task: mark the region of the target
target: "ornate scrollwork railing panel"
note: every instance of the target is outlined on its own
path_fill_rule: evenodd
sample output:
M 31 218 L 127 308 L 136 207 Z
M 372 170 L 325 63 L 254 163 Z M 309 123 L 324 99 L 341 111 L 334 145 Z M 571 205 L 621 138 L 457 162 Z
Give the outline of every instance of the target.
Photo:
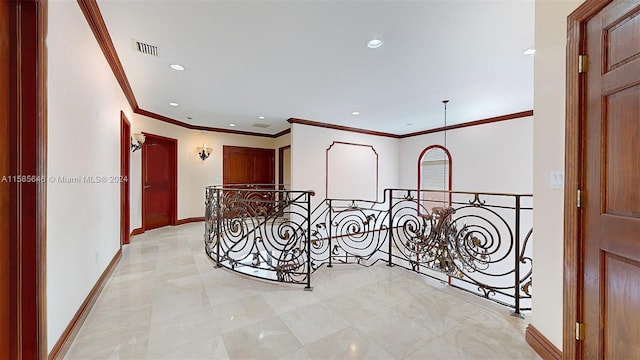
M 323 217 L 317 225 L 320 230 L 319 234 L 330 248 L 330 252 L 323 254 L 323 261 L 330 266 L 334 263 L 355 263 L 363 265 L 370 265 L 383 257 L 379 251 L 384 245 L 387 237 L 387 233 L 385 224 L 386 212 L 380 203 L 362 200 L 348 200 L 328 199 L 326 203 L 326 210 Z
M 516 314 L 531 308 L 532 272 L 531 244 L 532 240 L 532 195 L 453 192 L 407 189 L 386 189 L 383 202 L 327 199 L 311 212 L 309 208 L 311 192 L 305 192 L 234 186 L 234 188 L 213 187 L 207 188 L 205 206 L 205 242 L 207 254 L 219 265 L 250 275 L 277 281 L 310 285 L 310 274 L 323 265 L 353 263 L 369 266 L 381 260 L 445 281 L 451 285 L 513 308 Z
M 514 204 L 516 200 L 522 203 L 522 196 L 530 200 L 530 196 L 491 194 L 453 193 L 449 196 L 440 196 L 445 202 L 429 209 L 424 206 L 427 191 L 403 190 L 392 190 L 390 197 L 392 203 L 391 207 L 393 248 L 393 262 L 418 272 L 447 281 L 452 285 L 515 308 L 518 312 L 530 308 L 530 287 L 531 258 L 522 227 L 531 217 L 532 208 Z
M 239 188 L 210 187 L 206 189 L 205 246 L 207 254 L 219 265 L 248 275 L 276 281 L 310 285 L 308 253 L 309 232 L 305 225 L 309 215 L 310 192 L 297 192 L 277 190 L 246 188 Z

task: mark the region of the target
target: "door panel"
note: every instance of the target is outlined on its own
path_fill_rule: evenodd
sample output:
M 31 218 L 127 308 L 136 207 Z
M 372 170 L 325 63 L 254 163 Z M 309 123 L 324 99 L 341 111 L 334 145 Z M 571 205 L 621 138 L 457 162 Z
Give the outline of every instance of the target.
M 252 148 L 232 146 L 223 146 L 223 183 L 225 186 L 235 184 L 266 184 L 273 185 L 275 182 L 275 150 L 271 149 Z
M 603 294 L 604 317 L 602 320 L 604 332 L 603 336 L 604 352 L 604 357 L 608 359 L 636 359 L 640 357 L 640 347 L 638 335 L 638 329 L 640 322 L 640 278 L 639 274 L 640 263 L 631 261 L 626 258 L 604 253 L 604 271 L 606 275 L 602 277 L 600 294 Z
M 252 183 L 257 184 L 275 184 L 275 150 L 267 149 L 254 149 L 252 153 L 253 156 Z
M 254 148 L 231 146 L 223 146 L 223 185 L 228 188 L 233 188 L 238 184 L 249 185 L 253 188 L 264 189 L 275 189 L 275 149 L 268 149 Z M 234 204 L 239 209 L 235 211 L 229 211 L 226 216 L 232 217 L 236 217 L 242 214 L 254 214 L 258 207 L 261 207 L 260 214 L 265 210 L 268 215 L 272 211 L 275 197 L 273 192 L 242 192 L 243 200 Z M 223 195 L 231 197 L 235 196 L 234 192 L 228 192 Z
M 629 111 L 628 107 L 640 107 L 640 84 L 632 87 L 612 94 L 606 97 L 608 115 L 606 126 L 606 173 L 606 188 L 604 192 L 606 199 L 606 213 L 616 215 L 629 216 L 640 218 L 640 191 L 633 191 L 627 192 L 618 190 L 636 190 L 640 184 L 640 172 L 632 170 L 640 168 L 640 157 L 637 152 L 638 148 L 637 142 L 640 141 L 640 122 L 637 117 L 640 110 Z M 631 154 L 636 155 L 628 159 Z
M 173 224 L 175 216 L 175 176 L 176 170 L 175 153 L 176 149 L 174 141 L 169 141 L 153 136 L 147 135 L 147 139 L 143 146 L 143 186 L 144 196 L 143 207 L 144 225 L 145 229 L 151 229 Z
M 250 161 L 250 155 L 244 151 L 240 151 L 237 149 L 233 149 L 224 155 L 224 184 L 246 184 L 251 182 L 249 167 Z
M 600 358 L 619 359 L 640 358 L 640 115 L 640 1 L 613 1 L 587 23 L 587 53 L 589 60 L 589 69 L 586 75 L 586 95 L 587 103 L 585 127 L 584 175 L 585 204 L 583 213 L 584 239 L 584 271 L 583 316 L 585 327 L 584 357 L 590 359 Z

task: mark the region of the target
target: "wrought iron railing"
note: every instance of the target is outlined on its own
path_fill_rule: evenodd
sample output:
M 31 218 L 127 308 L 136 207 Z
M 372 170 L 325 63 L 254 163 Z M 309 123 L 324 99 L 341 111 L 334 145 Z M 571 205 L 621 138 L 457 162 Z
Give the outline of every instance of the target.
M 218 186 L 206 189 L 206 228 L 205 241 L 207 254 L 219 265 L 253 276 L 276 281 L 303 284 L 311 290 L 311 274 L 322 265 L 332 266 L 344 263 L 354 263 L 369 266 L 382 261 L 391 266 L 399 266 L 446 282 L 451 286 L 470 292 L 512 308 L 515 315 L 531 308 L 531 292 L 532 262 L 531 253 L 532 231 L 532 195 L 437 191 L 405 189 L 386 189 L 382 202 L 347 199 L 326 199 L 311 212 L 311 191 L 290 191 L 249 187 L 226 188 Z
M 216 186 L 206 187 L 205 216 L 205 251 L 219 266 L 263 279 L 300 284 L 305 284 L 307 289 L 311 289 L 311 276 L 309 237 L 309 227 L 310 207 L 311 191 L 298 191 L 276 190 L 275 186 L 237 185 L 228 187 Z

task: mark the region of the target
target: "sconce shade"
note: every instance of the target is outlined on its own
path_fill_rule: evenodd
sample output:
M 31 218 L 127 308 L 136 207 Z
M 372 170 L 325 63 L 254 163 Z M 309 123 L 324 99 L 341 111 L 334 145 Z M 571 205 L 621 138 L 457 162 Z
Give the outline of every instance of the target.
M 202 160 L 203 161 L 207 159 L 210 155 L 212 151 L 212 149 L 211 147 L 207 147 L 204 143 L 202 147 L 197 147 L 197 151 L 199 156 Z
M 131 143 L 132 151 L 133 152 L 134 152 L 140 149 L 141 149 L 143 143 L 145 142 L 146 138 L 144 134 L 140 133 L 136 133 L 132 135 Z

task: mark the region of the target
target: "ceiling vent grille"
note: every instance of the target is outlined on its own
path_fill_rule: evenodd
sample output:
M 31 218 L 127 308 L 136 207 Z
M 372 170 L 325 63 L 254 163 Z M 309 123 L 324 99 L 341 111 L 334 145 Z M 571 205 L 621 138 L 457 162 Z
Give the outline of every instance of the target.
M 149 55 L 158 56 L 158 48 L 157 46 L 146 43 L 140 41 L 134 40 L 136 49 L 138 52 Z
M 267 128 L 271 126 L 271 124 L 263 123 L 255 123 L 251 126 L 253 127 L 262 128 Z

